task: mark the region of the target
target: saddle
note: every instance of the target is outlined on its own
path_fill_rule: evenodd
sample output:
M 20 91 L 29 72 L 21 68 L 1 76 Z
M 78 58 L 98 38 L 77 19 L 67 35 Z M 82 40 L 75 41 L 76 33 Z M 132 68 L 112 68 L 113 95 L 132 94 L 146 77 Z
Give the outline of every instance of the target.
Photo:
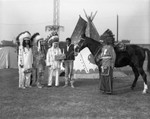
M 122 42 L 117 42 L 119 43 L 114 44 L 114 48 L 115 47 L 117 51 L 126 51 L 126 44 Z

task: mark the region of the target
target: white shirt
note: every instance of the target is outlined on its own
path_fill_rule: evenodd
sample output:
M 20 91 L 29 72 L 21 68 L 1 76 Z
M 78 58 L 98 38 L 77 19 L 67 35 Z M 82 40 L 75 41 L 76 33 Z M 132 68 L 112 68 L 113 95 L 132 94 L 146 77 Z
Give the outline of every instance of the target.
M 25 70 L 28 69 L 32 68 L 33 61 L 33 57 L 32 50 L 30 47 L 29 49 L 25 47 L 23 51 L 25 52 L 23 52 L 24 62 L 24 68 Z
M 70 43 L 69 47 L 67 44 L 67 51 L 68 51 L 70 46 L 72 45 Z
M 49 48 L 47 53 L 46 60 L 46 65 L 48 66 L 52 66 L 49 68 L 55 69 L 60 68 L 60 61 L 55 60 L 55 56 L 58 55 L 62 54 L 61 53 L 61 52 L 60 48 L 55 48 L 52 46 L 53 47 Z

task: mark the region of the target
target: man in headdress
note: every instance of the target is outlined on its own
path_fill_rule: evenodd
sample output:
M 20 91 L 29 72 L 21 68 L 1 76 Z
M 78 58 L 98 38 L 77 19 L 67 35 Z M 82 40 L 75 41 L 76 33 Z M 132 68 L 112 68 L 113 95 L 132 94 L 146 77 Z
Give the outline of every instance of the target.
M 31 34 L 27 31 L 21 33 L 17 36 L 16 40 L 18 44 L 18 62 L 19 76 L 19 88 L 25 89 L 25 83 L 24 68 L 24 56 L 23 49 L 24 51 L 23 43 L 23 39 Z
M 31 47 L 31 43 L 30 38 L 31 40 L 31 35 L 27 33 L 24 34 L 23 43 L 24 49 L 23 50 L 23 54 L 24 64 L 23 62 L 24 68 L 23 66 L 24 70 L 25 82 L 25 87 L 32 87 L 30 85 L 31 79 L 31 75 L 33 60 L 33 56 Z
M 49 68 L 49 75 L 48 82 L 48 86 L 51 87 L 53 82 L 52 83 L 53 77 L 54 71 L 55 73 L 55 86 L 59 86 L 59 78 L 60 66 L 61 62 L 60 61 L 56 59 L 56 55 L 57 56 L 61 54 L 61 51 L 59 47 L 59 41 L 58 43 L 59 39 L 58 38 L 54 38 L 53 40 L 52 47 L 48 49 L 46 57 L 46 64 Z
M 45 56 L 44 49 L 42 49 L 42 45 L 41 47 L 43 39 L 40 35 L 39 33 L 35 33 L 31 38 L 33 47 L 32 46 L 33 56 L 33 75 L 32 84 L 34 83 L 36 84 L 38 88 L 42 88 L 42 84 L 41 84 L 44 77 L 44 72 L 45 60 Z
M 104 41 L 107 40 L 106 42 L 108 42 L 112 45 L 114 45 L 115 39 L 113 34 L 111 30 L 109 29 L 108 29 L 100 36 L 100 40 Z
M 102 62 L 101 71 L 100 78 L 101 76 L 100 85 L 100 89 L 103 93 L 112 94 L 113 92 L 113 70 L 115 63 L 116 56 L 113 46 L 114 41 L 113 36 L 109 36 L 111 35 L 107 36 L 105 40 L 103 41 L 104 45 L 102 49 L 101 56 Z
M 24 33 L 25 32 L 21 33 L 18 35 L 16 40 L 18 44 L 18 62 L 19 76 L 19 88 L 23 88 L 24 89 L 25 88 L 24 81 L 24 77 L 23 64 L 23 44 L 22 46 L 23 42 L 23 37 Z

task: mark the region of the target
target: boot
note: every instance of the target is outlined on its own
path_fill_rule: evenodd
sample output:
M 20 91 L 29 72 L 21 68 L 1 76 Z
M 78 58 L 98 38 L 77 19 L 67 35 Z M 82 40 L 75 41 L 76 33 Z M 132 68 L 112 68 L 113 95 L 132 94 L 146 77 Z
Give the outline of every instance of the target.
M 68 86 L 68 83 L 65 82 L 65 85 L 62 87 L 64 88 Z
M 42 85 L 38 82 L 37 81 L 37 86 L 38 88 L 42 88 Z
M 68 78 L 65 78 L 65 85 L 63 86 L 64 88 L 68 86 Z
M 70 81 L 71 85 L 71 88 L 75 88 L 74 85 L 74 81 Z

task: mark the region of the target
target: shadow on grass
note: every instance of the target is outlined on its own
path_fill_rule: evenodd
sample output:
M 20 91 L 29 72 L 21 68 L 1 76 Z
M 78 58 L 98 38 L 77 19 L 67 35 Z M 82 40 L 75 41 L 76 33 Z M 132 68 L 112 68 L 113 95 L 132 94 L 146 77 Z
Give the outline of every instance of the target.
M 75 86 L 78 87 L 83 87 L 94 86 L 99 84 L 99 80 L 97 79 L 77 79 L 75 82 Z

